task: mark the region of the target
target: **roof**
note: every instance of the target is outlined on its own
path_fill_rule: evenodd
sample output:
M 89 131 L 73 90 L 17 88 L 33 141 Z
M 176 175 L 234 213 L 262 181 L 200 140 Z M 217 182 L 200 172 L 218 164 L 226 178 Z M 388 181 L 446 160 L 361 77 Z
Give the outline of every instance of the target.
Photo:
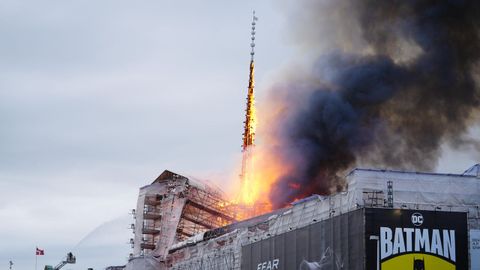
M 397 170 L 383 169 L 361 168 L 355 168 L 349 172 L 346 176 L 350 176 L 354 174 L 356 172 L 370 172 L 391 173 L 395 173 L 404 174 L 406 173 L 423 175 L 442 176 L 468 177 L 479 177 L 480 175 L 480 164 L 476 164 L 470 168 L 462 174 L 442 173 L 427 172 L 407 171 Z
M 185 176 L 168 170 L 164 170 L 152 183 L 139 188 L 142 189 L 146 188 L 154 184 L 163 182 L 169 180 L 183 180 L 187 184 L 202 190 L 217 194 L 221 196 L 225 196 L 223 190 L 211 182 L 207 180 L 200 179 L 190 176 Z
M 463 175 L 473 176 L 480 177 L 480 164 L 475 164 L 464 172 Z
M 148 184 L 140 187 L 140 189 L 143 189 L 148 187 L 151 185 L 162 182 L 166 180 L 178 179 L 185 180 L 188 182 L 189 179 L 186 177 L 168 170 L 164 170 L 151 184 Z
M 188 179 L 187 177 L 177 174 L 168 170 L 164 170 L 152 183 L 160 182 L 164 180 L 175 179 L 179 178 L 184 179 Z

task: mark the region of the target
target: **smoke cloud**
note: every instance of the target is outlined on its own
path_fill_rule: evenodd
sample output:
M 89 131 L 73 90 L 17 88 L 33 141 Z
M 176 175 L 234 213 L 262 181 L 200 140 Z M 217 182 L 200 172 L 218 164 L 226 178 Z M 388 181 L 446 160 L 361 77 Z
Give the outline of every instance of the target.
M 479 32 L 480 14 L 480 1 L 411 1 L 407 0 L 377 1 L 361 0 L 333 1 L 302 1 L 292 17 L 295 30 L 294 39 L 308 56 L 315 57 L 310 75 L 301 75 L 303 79 L 293 79 L 285 83 L 286 91 L 277 105 L 282 107 L 271 130 L 276 139 L 275 155 L 285 164 L 289 164 L 289 170 L 276 180 L 270 192 L 270 198 L 275 207 L 280 207 L 294 200 L 314 193 L 327 194 L 343 188 L 344 184 L 341 177 L 347 170 L 358 164 L 371 164 L 376 167 L 385 167 L 401 169 L 430 170 L 434 168 L 440 155 L 441 143 L 450 143 L 457 147 L 466 143 L 478 146 L 478 140 L 462 140 L 479 108 L 480 93 L 477 83 L 480 46 Z

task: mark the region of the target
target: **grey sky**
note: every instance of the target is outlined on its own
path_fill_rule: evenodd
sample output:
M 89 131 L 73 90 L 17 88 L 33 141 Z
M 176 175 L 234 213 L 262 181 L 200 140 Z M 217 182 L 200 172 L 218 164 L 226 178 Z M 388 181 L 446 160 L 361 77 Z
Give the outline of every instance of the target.
M 260 18 L 257 30 L 256 79 L 260 105 L 268 87 L 294 55 L 287 31 L 288 8 L 283 1 L 198 1 L 190 0 L 168 1 L 129 1 L 125 0 L 81 1 L 66 1 L 0 0 L 0 221 L 0 268 L 7 268 L 9 258 L 15 262 L 14 269 L 33 269 L 35 260 L 34 251 L 36 245 L 45 249 L 46 255 L 39 258 L 39 270 L 46 264 L 56 264 L 70 249 L 77 254 L 78 263 L 65 269 L 99 268 L 113 264 L 124 264 L 129 251 L 127 241 L 130 236 L 127 212 L 134 207 L 139 187 L 149 183 L 166 168 L 202 178 L 217 178 L 230 174 L 240 150 L 244 104 L 248 76 L 249 46 L 251 12 L 254 8 Z M 454 165 L 447 158 L 440 162 L 439 171 L 460 172 L 473 162 L 472 156 L 462 155 Z
M 107 265 L 124 263 L 129 251 L 127 243 L 129 237 L 127 212 L 134 207 L 139 187 L 150 182 L 166 168 L 204 177 L 223 174 L 233 167 L 235 154 L 240 151 L 244 101 L 248 75 L 250 22 L 252 9 L 256 9 L 261 20 L 258 30 L 258 88 L 267 74 L 286 61 L 287 50 L 282 41 L 282 16 L 270 1 L 240 1 L 236 2 L 214 1 L 37 1 L 0 0 L 0 120 L 2 124 L 0 150 L 0 267 L 6 267 L 10 258 L 15 262 L 15 269 L 32 269 L 34 265 L 34 249 L 36 245 L 46 250 L 46 255 L 39 258 L 39 270 L 46 264 L 55 264 L 71 249 L 77 251 L 78 265 L 66 267 L 72 269 L 100 268 Z M 82 241 L 91 231 L 107 222 L 103 226 Z M 105 254 L 105 244 L 111 250 Z

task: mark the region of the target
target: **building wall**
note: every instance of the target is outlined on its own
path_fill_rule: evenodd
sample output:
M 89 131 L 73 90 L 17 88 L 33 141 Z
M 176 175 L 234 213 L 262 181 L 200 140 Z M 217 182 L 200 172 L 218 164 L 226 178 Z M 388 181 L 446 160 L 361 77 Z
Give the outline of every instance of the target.
M 162 194 L 166 193 L 166 188 L 164 184 L 158 183 L 153 183 L 153 184 L 140 188 L 135 214 L 135 222 L 134 241 L 133 256 L 139 256 L 143 253 L 141 248 L 141 244 L 144 237 L 142 231 L 143 226 L 145 221 L 144 219 L 145 197 L 149 195 Z M 149 254 L 149 251 L 145 252 Z
M 137 202 L 134 245 L 134 249 L 133 253 L 134 257 L 146 254 L 151 254 L 157 256 L 164 256 L 168 252 L 168 248 L 175 242 L 176 229 L 186 200 L 180 194 L 185 190 L 186 180 L 181 180 L 173 179 L 169 181 L 156 182 L 150 185 L 141 188 Z M 161 203 L 155 206 L 146 205 L 146 196 L 156 196 L 161 194 L 162 198 Z M 145 213 L 147 207 L 156 212 L 161 213 L 161 218 L 157 220 L 145 218 Z M 153 242 L 156 246 L 155 249 L 142 249 L 141 245 L 145 240 L 153 237 Z M 154 227 L 161 232 L 156 235 L 143 234 L 142 230 L 145 227 Z

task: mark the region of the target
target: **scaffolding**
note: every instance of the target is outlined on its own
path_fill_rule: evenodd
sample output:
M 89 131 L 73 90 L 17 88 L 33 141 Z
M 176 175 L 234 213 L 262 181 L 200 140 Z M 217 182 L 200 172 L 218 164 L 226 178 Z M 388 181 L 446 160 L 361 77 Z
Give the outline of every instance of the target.
M 222 192 L 203 183 L 174 173 L 166 170 L 150 185 L 143 187 L 136 212 L 136 225 L 132 227 L 138 237 L 134 238 L 139 242 L 134 256 L 142 256 L 152 253 L 160 257 L 164 256 L 172 244 L 182 241 L 197 234 L 225 226 L 246 217 L 245 213 L 241 207 L 234 204 L 225 199 Z
M 384 194 L 383 190 L 373 190 L 369 189 L 363 191 L 363 204 L 369 207 L 381 207 L 385 206 L 386 201 L 384 197 Z
M 393 195 L 393 181 L 389 180 L 388 182 L 387 180 L 387 205 L 389 208 L 393 208 L 394 207 L 393 202 L 394 202 Z
M 224 200 L 218 192 L 210 190 L 204 190 L 194 187 L 189 187 L 183 195 L 187 198 L 186 202 L 183 209 L 176 235 L 177 241 L 182 241 L 189 237 L 202 232 L 227 225 L 235 221 L 235 212 L 231 212 L 231 205 L 228 201 Z
M 141 246 L 142 251 L 147 250 L 154 250 L 156 247 L 156 242 L 158 241 L 160 234 L 160 226 L 162 217 L 161 208 L 161 202 L 164 196 L 159 194 L 149 195 L 145 197 L 142 216 L 143 220 L 141 231 L 143 236 Z

